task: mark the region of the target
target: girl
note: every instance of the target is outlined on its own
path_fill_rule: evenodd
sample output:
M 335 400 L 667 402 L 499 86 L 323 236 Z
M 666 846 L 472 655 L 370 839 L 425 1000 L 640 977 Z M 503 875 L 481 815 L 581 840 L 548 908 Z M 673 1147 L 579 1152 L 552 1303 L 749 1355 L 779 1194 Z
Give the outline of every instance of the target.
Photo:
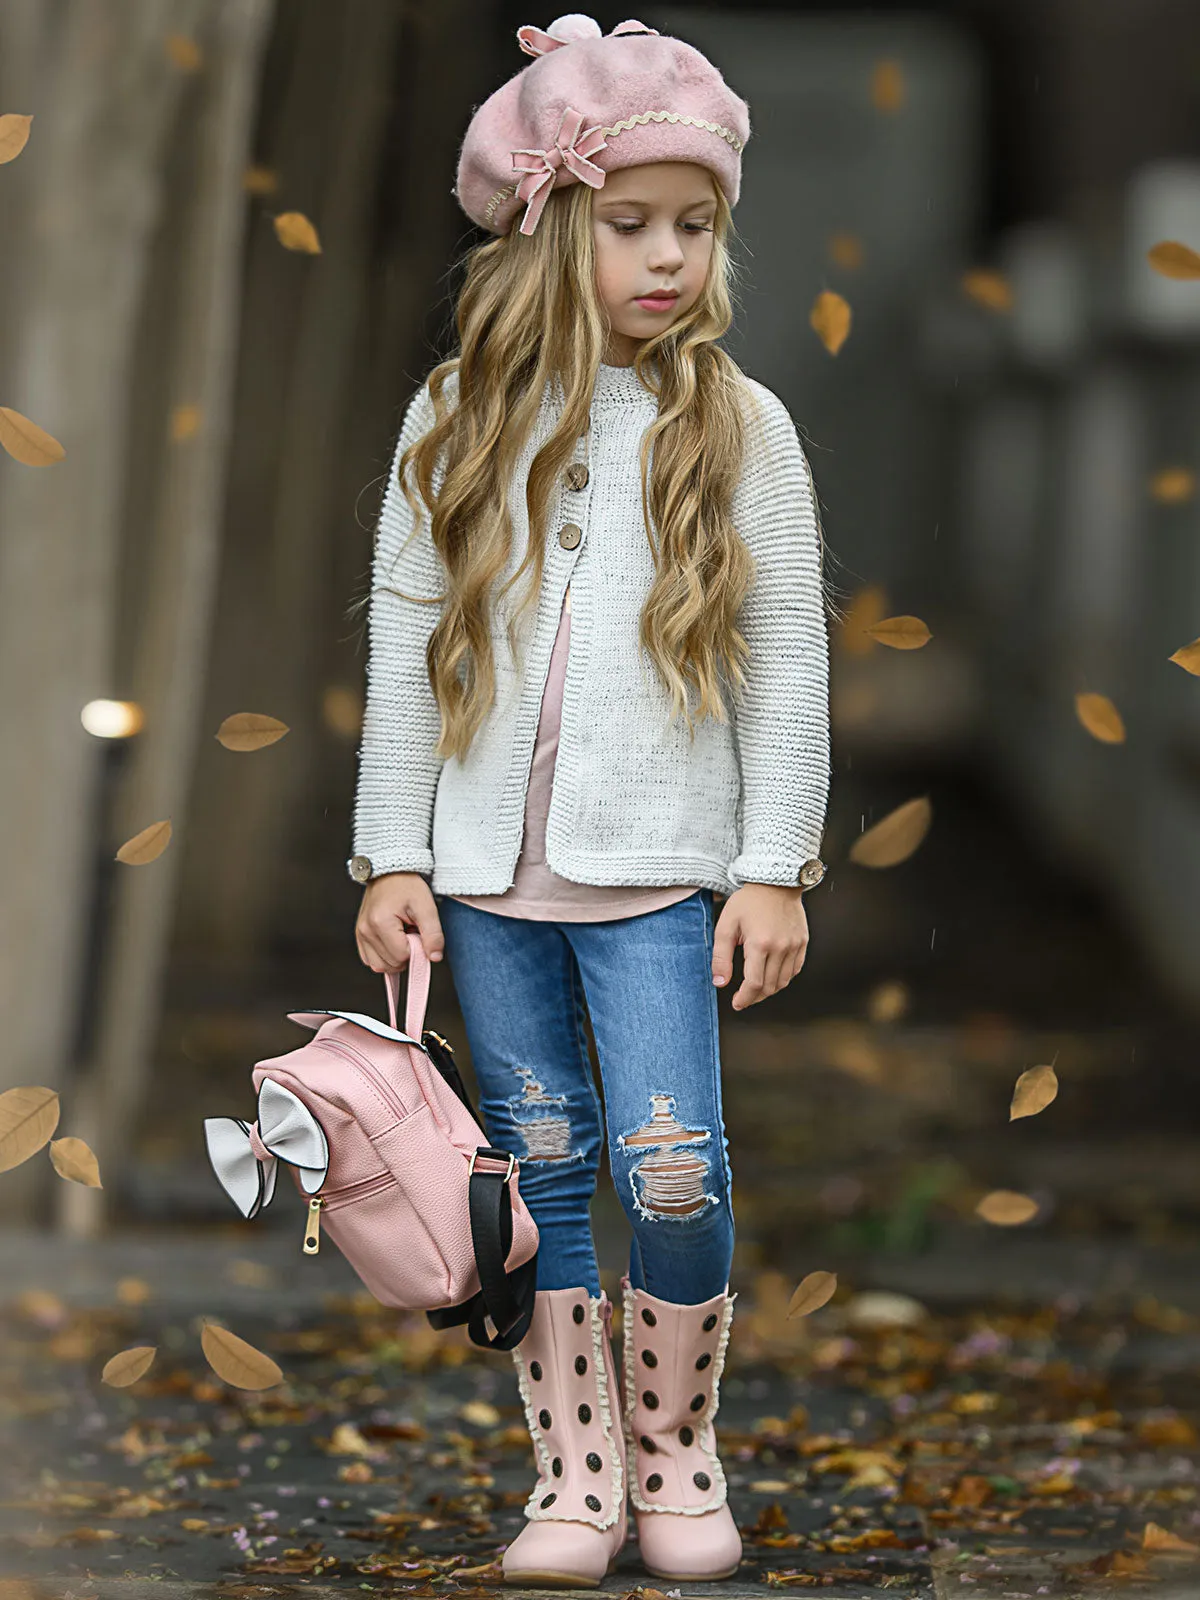
M 461 353 L 432 371 L 406 413 L 381 514 L 370 595 L 368 684 L 350 876 L 366 887 L 355 933 L 361 958 L 376 973 L 405 964 L 404 923 L 415 925 L 431 960 L 449 952 L 489 1140 L 519 1157 L 521 1190 L 541 1230 L 535 1317 L 514 1361 L 539 1471 L 522 1531 L 503 1554 L 505 1579 L 527 1586 L 597 1586 L 626 1541 L 628 1494 L 644 1564 L 656 1576 L 689 1581 L 730 1576 L 742 1555 L 712 1428 L 733 1307 L 731 1178 L 722 1116 L 716 991 L 745 947 L 737 1010 L 779 991 L 801 969 L 809 936 L 800 894 L 823 877 L 819 851 L 829 782 L 828 669 L 821 535 L 807 462 L 782 401 L 739 369 L 717 342 L 731 324 L 729 241 L 749 111 L 697 49 L 629 20 L 604 37 L 593 19 L 573 14 L 516 35 L 534 61 L 476 110 L 459 157 L 456 194 L 469 217 L 496 236 L 472 251 L 456 312 Z M 620 1394 L 588 1213 L 603 1142 L 634 1237 L 624 1289 L 624 1391 Z M 589 1071 L 585 1003 L 602 1072 L 603 1112 Z M 532 566 L 520 605 L 509 594 Z

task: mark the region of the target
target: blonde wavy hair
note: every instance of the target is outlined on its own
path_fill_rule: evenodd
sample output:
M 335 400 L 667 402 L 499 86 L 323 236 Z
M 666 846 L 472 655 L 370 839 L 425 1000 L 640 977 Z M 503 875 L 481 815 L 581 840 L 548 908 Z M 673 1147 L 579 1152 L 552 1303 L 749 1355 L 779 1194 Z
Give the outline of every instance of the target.
M 437 365 L 427 377 L 436 423 L 401 456 L 398 475 L 418 527 L 424 510 L 448 580 L 444 596 L 403 598 L 443 607 L 426 649 L 427 673 L 443 719 L 437 755 L 464 758 L 496 695 L 489 595 L 512 555 L 512 529 L 507 492 L 516 459 L 537 418 L 546 384 L 556 377 L 566 398 L 556 427 L 530 465 L 527 492 L 530 534 L 527 552 L 501 597 L 532 567 L 529 589 L 508 621 L 507 636 L 514 659 L 518 659 L 517 622 L 541 591 L 546 526 L 553 492 L 586 427 L 596 373 L 605 349 L 607 320 L 596 289 L 591 187 L 580 182 L 552 192 L 533 235 L 512 231 L 472 248 L 455 311 L 460 354 Z M 749 648 L 735 620 L 753 576 L 754 560 L 730 518 L 743 461 L 745 381 L 735 361 L 716 343 L 730 327 L 738 269 L 728 249 L 734 226 L 728 202 L 716 182 L 713 248 L 706 284 L 694 305 L 670 327 L 644 341 L 634 364 L 639 378 L 658 395 L 658 417 L 646 430 L 641 451 L 642 504 L 656 575 L 640 615 L 639 638 L 671 699 L 670 718 L 682 713 L 694 741 L 691 698 L 697 715 L 728 721 L 723 686 L 740 698 Z M 434 468 L 445 450 L 444 478 L 434 499 Z M 452 373 L 459 375 L 454 406 L 443 392 Z M 408 474 L 412 464 L 424 507 L 417 501 Z M 820 532 L 823 585 L 825 543 Z

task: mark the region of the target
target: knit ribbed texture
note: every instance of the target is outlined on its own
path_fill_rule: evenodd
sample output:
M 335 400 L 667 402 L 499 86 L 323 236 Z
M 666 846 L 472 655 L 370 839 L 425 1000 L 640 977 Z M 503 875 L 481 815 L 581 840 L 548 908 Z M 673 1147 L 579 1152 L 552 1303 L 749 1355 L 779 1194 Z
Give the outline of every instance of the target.
M 668 724 L 669 696 L 637 646 L 638 617 L 655 575 L 641 508 L 639 449 L 657 404 L 631 368 L 599 367 L 587 447 L 588 485 L 577 491 L 561 483 L 548 525 L 543 590 L 517 629 L 525 668 L 511 658 L 503 626 L 529 578 L 525 574 L 492 622 L 498 696 L 464 761 L 436 757 L 440 720 L 425 669 L 425 648 L 439 611 L 383 591 L 389 581 L 413 595 L 440 595 L 445 576 L 423 517 L 419 534 L 401 554 L 413 522 L 395 475 L 399 454 L 434 421 L 425 385 L 406 412 L 381 515 L 370 608 L 368 682 L 354 825 L 354 854 L 369 856 L 375 873 L 418 871 L 444 894 L 499 894 L 511 885 L 522 841 L 526 788 L 545 683 L 566 587 L 571 584 L 573 625 L 545 853 L 552 870 L 576 882 L 605 885 L 704 885 L 725 896 L 746 881 L 796 886 L 801 865 L 819 853 L 829 786 L 828 644 L 820 581 L 820 547 L 809 468 L 787 408 L 767 386 L 747 377 L 747 456 L 733 505 L 733 518 L 757 565 L 738 619 L 751 651 L 744 694 L 731 724 L 694 720 L 694 743 L 679 718 Z M 509 498 L 515 546 L 496 589 L 515 574 L 529 539 L 525 489 L 530 463 L 552 430 L 560 402 L 548 388 L 537 423 L 518 459 Z M 560 545 L 558 531 L 570 521 L 584 534 L 573 550 Z

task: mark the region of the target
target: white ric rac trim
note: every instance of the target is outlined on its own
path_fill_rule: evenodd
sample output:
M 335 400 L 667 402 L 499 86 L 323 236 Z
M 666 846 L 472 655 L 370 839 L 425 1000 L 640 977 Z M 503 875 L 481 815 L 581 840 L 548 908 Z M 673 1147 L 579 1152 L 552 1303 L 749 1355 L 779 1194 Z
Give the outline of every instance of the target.
M 551 1470 L 551 1454 L 536 1415 L 525 1356 L 519 1345 L 513 1348 L 512 1353 L 518 1376 L 518 1385 L 536 1455 L 540 1476 L 523 1510 L 527 1520 L 555 1520 L 587 1523 L 602 1530 L 612 1526 L 625 1512 L 625 1497 L 622 1491 L 622 1464 L 612 1432 L 612 1419 L 608 1396 L 608 1370 L 604 1354 L 603 1326 L 600 1300 L 588 1297 L 593 1351 L 593 1366 L 597 1387 L 597 1399 L 603 1437 L 609 1455 L 612 1489 L 610 1514 L 604 1519 L 588 1511 L 562 1512 L 541 1508 L 538 1502 L 554 1482 Z

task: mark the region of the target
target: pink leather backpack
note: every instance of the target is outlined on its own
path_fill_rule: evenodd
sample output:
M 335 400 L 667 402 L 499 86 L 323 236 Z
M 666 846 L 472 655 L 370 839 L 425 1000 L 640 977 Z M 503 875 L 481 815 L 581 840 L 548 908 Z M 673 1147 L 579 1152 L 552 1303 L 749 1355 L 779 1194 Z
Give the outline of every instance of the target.
M 538 1243 L 537 1226 L 518 1192 L 518 1162 L 510 1153 L 490 1148 L 455 1065 L 451 1045 L 423 1025 L 432 970 L 416 930 L 406 929 L 409 947 L 405 1032 L 397 1030 L 399 971 L 385 973 L 390 1026 L 357 1012 L 324 1010 L 293 1012 L 289 1018 L 317 1032 L 295 1051 L 258 1062 L 252 1071 L 259 1118 L 253 1125 L 232 1116 L 205 1119 L 208 1157 L 222 1185 L 246 1218 L 253 1219 L 273 1200 L 279 1161 L 289 1164 L 296 1187 L 308 1201 L 303 1253 L 318 1253 L 322 1226 L 372 1294 L 385 1306 L 424 1310 L 437 1329 L 467 1323 L 471 1340 L 489 1348 L 510 1350 L 525 1336 L 533 1311 Z

